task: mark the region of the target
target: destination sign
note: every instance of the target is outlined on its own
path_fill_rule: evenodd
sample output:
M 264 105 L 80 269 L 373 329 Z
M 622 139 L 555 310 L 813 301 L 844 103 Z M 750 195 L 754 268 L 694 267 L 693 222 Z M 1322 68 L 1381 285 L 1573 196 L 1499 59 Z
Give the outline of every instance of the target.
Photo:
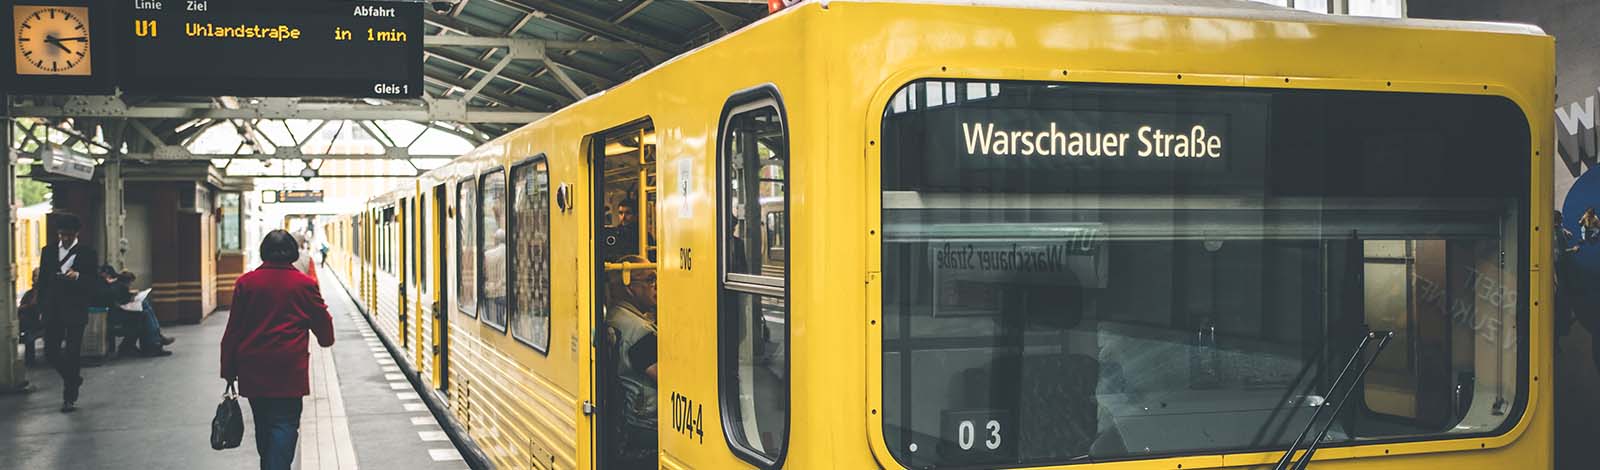
M 903 166 L 891 188 L 901 184 L 926 190 L 1062 192 L 1128 192 L 1153 191 L 1187 193 L 1227 191 L 1259 184 L 1265 163 L 1267 102 L 1257 99 L 1179 101 L 1176 97 L 1155 95 L 1105 96 L 1067 106 L 1017 106 L 1011 103 L 978 102 L 888 114 L 884 122 L 885 157 L 888 165 L 904 165 L 895 161 L 921 160 L 919 164 Z
M 142 95 L 323 96 L 401 98 L 419 97 L 422 93 L 422 2 L 299 0 L 118 0 L 118 82 L 126 94 Z
M 954 127 L 944 136 L 961 138 L 953 147 L 960 149 L 966 158 L 993 159 L 1060 159 L 1066 164 L 1104 166 L 1201 165 L 1214 166 L 1223 164 L 1228 152 L 1228 118 L 1223 114 L 1183 113 L 1151 113 L 1087 110 L 1024 110 L 979 108 L 962 110 L 948 116 L 936 116 L 936 122 Z

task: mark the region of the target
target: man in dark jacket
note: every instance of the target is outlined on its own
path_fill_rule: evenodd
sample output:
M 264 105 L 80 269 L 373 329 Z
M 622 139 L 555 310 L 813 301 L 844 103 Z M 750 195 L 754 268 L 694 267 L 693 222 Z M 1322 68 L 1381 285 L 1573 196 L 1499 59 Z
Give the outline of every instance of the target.
M 63 379 L 63 399 L 62 412 L 74 411 L 82 381 L 80 359 L 84 329 L 87 322 L 87 312 L 90 302 L 97 297 L 103 283 L 93 274 L 100 263 L 96 252 L 78 239 L 82 224 L 75 215 L 55 213 L 57 242 L 43 247 L 39 261 L 40 275 L 35 278 L 34 290 L 38 299 L 41 316 L 45 324 L 46 355 Z

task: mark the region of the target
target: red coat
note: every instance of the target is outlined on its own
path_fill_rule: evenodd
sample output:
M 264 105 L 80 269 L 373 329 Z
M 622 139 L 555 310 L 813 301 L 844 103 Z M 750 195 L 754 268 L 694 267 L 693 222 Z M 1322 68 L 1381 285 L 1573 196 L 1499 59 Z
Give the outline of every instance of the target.
M 316 281 L 286 263 L 266 263 L 255 270 L 242 276 L 236 281 L 228 324 L 221 345 L 221 376 L 225 379 L 237 377 L 239 394 L 245 397 L 271 397 L 288 398 L 309 395 L 308 361 L 309 357 L 308 333 L 315 333 L 321 347 L 331 347 L 334 343 L 332 319 L 328 312 Z

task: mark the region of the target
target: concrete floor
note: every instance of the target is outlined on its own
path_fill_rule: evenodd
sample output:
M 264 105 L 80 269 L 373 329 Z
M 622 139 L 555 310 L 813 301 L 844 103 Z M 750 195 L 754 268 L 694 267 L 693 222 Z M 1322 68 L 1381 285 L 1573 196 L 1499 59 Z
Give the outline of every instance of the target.
M 442 430 L 419 399 L 399 399 L 405 393 L 424 393 L 411 388 L 396 390 L 392 384 L 408 382 L 396 376 L 402 372 L 391 363 L 381 365 L 374 349 L 383 347 L 375 334 L 360 317 L 353 302 L 332 274 L 321 276 L 323 294 L 335 319 L 336 341 L 334 352 L 349 429 L 361 468 L 389 470 L 402 469 L 467 469 L 451 441 L 425 440 L 442 438 Z
M 27 371 L 35 390 L 28 394 L 0 396 L 0 469 L 253 469 L 257 464 L 248 404 L 243 404 L 246 417 L 245 443 L 239 449 L 212 451 L 208 439 L 210 422 L 225 384 L 218 376 L 218 346 L 229 315 L 221 311 L 199 325 L 165 326 L 164 333 L 177 339 L 172 356 L 161 358 L 120 358 L 102 366 L 84 368 L 85 381 L 77 413 L 59 413 L 61 381 L 51 368 L 40 366 Z M 406 382 L 387 371 L 373 345 L 381 345 L 355 314 L 353 304 L 336 281 L 324 280 L 323 290 L 335 322 L 337 340 L 333 352 L 346 420 L 359 467 L 388 470 L 423 469 L 452 470 L 466 468 L 451 441 L 441 439 L 440 427 L 416 399 L 402 399 L 401 394 L 416 390 L 395 388 Z

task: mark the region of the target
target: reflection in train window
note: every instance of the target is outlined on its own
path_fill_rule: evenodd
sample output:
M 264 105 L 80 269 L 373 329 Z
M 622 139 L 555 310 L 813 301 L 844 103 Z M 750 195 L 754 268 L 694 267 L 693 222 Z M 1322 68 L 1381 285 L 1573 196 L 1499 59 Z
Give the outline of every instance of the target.
M 428 253 L 428 232 L 425 219 L 431 209 L 427 203 L 428 199 L 424 198 L 416 198 L 414 202 L 414 217 L 412 225 L 414 236 L 414 261 L 416 274 L 415 281 L 419 287 L 419 292 L 430 290 L 428 282 L 429 276 L 429 265 L 430 257 Z
M 456 218 L 458 278 L 458 286 L 456 298 L 458 311 L 471 317 L 477 317 L 476 303 L 477 296 L 471 293 L 478 293 L 477 278 L 478 247 L 476 234 L 477 212 L 477 184 L 475 178 L 466 178 L 457 185 L 457 209 Z
M 379 251 L 377 258 L 380 270 L 386 273 L 395 274 L 394 267 L 396 253 L 393 249 L 394 242 L 392 238 L 394 234 L 393 229 L 395 214 L 395 208 L 391 206 L 382 209 L 379 220 L 380 224 Z
M 1514 424 L 1526 363 L 1527 239 L 1529 126 L 1517 107 L 1500 97 L 1001 82 L 996 86 L 907 86 L 884 112 L 882 132 L 882 363 L 884 440 L 896 459 L 910 468 L 1049 465 L 1165 455 L 1282 449 L 1305 427 L 1316 404 L 1339 399 L 1329 388 L 1369 331 L 1394 331 L 1395 338 L 1360 382 L 1333 423 L 1325 445 L 1491 434 Z M 956 96 L 912 98 L 935 91 Z
M 479 228 L 477 232 L 483 249 L 479 254 L 480 279 L 477 304 L 480 319 L 495 328 L 505 332 L 508 312 L 507 297 L 507 253 L 505 201 L 506 193 L 505 171 L 497 169 L 481 177 Z
M 549 219 L 549 184 L 546 163 L 542 158 L 513 168 L 512 175 L 513 236 L 511 242 L 514 248 L 512 253 L 514 280 L 512 284 L 513 310 L 510 321 L 512 336 L 540 351 L 549 353 L 551 306 L 550 302 Z
M 788 310 L 787 289 L 787 178 L 789 151 L 786 130 L 774 93 L 759 92 L 761 99 L 742 105 L 731 105 L 722 127 L 719 155 L 722 179 L 723 252 L 722 297 L 719 305 L 722 328 L 721 388 L 723 412 L 727 415 L 729 444 L 742 458 L 766 468 L 780 463 L 787 444 L 789 412 Z
M 781 120 L 774 108 L 769 107 L 730 117 L 724 145 L 725 161 L 724 177 L 728 212 L 726 248 L 728 256 L 726 271 L 731 273 L 782 278 L 786 269 L 784 252 L 786 244 L 786 143 Z

